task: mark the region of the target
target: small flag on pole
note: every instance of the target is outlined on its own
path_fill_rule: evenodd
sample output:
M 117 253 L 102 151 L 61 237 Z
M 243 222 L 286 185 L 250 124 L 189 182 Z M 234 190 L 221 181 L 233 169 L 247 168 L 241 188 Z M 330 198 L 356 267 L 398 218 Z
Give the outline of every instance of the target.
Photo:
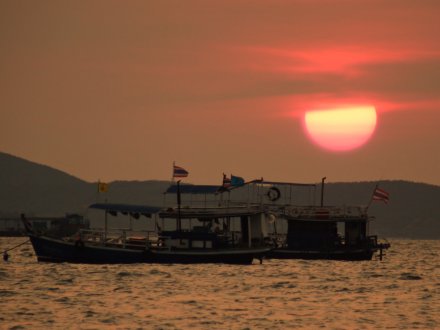
M 240 186 L 244 185 L 245 181 L 242 177 L 238 177 L 238 176 L 231 175 L 231 186 Z
M 173 166 L 173 178 L 180 178 L 187 177 L 189 173 L 188 171 L 181 167 L 174 165 Z
M 103 182 L 98 182 L 98 192 L 100 193 L 104 193 L 108 191 L 108 184 Z
M 389 201 L 389 193 L 380 188 L 376 187 L 374 191 L 372 199 L 376 201 L 382 201 L 387 204 Z

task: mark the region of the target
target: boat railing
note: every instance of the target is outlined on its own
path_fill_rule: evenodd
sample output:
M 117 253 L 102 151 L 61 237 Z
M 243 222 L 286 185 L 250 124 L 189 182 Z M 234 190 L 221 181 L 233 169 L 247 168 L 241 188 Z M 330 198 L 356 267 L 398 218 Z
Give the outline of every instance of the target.
M 123 229 L 113 229 L 105 231 L 104 230 L 88 229 L 81 229 L 79 233 L 79 237 L 74 238 L 77 240 L 79 239 L 90 244 L 109 246 L 116 246 L 126 248 L 149 248 L 154 245 L 158 245 L 158 234 L 154 231 L 135 231 Z
M 241 211 L 250 211 L 262 211 L 287 216 L 294 218 L 342 218 L 363 218 L 367 217 L 367 208 L 362 206 L 354 206 L 350 205 L 342 206 L 320 206 L 283 204 L 255 203 L 232 202 L 228 205 L 207 206 L 197 207 L 182 206 L 181 210 L 186 213 L 186 210 L 191 210 L 191 212 L 210 213 L 233 213 Z
M 366 208 L 361 206 L 327 206 L 323 207 L 317 206 L 285 206 L 283 207 L 273 208 L 275 212 L 279 212 L 279 215 L 287 217 L 293 219 L 315 219 L 319 220 L 330 219 L 341 219 L 339 220 L 348 219 L 366 219 L 367 215 Z
M 175 243 L 176 241 L 181 243 L 182 240 L 201 241 L 210 241 L 213 243 L 212 247 L 219 246 L 225 246 L 233 248 L 241 247 L 246 243 L 242 241 L 242 233 L 237 230 L 220 231 L 206 232 L 212 235 L 204 237 L 203 236 L 197 237 L 193 237 L 186 235 L 193 231 L 189 230 L 183 230 L 179 232 L 181 235 L 177 234 L 175 235 L 159 234 L 156 247 L 158 249 L 171 249 L 176 248 Z

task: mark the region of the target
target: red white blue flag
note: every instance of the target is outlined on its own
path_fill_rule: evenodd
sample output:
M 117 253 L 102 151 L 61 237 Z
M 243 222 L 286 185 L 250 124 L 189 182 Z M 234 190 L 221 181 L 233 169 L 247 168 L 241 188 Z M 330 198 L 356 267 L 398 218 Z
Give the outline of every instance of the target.
M 188 171 L 181 167 L 174 165 L 173 166 L 173 177 L 176 178 L 180 178 L 187 177 L 189 173 Z
M 387 204 L 389 200 L 389 193 L 384 190 L 377 187 L 376 186 L 372 199 L 378 201 L 382 201 Z

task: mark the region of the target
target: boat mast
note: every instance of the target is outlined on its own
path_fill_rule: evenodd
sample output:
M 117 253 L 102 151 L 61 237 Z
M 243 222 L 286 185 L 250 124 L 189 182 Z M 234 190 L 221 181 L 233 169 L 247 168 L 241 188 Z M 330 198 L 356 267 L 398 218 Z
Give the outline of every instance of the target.
M 326 177 L 324 177 L 322 178 L 321 187 L 321 205 L 319 206 L 323 207 L 324 201 L 324 182 L 326 179 Z
M 176 226 L 177 224 L 177 231 L 181 231 L 181 202 L 180 185 L 180 181 L 182 180 L 178 180 L 177 183 L 177 202 L 178 208 L 177 221 Z
M 108 222 L 108 211 L 109 210 L 105 209 L 105 213 L 104 226 L 104 240 L 103 244 L 105 245 L 107 240 Z M 107 204 L 107 198 L 105 198 L 105 204 Z
M 104 229 L 104 243 L 103 241 L 104 245 L 107 240 L 108 221 L 108 210 L 105 210 Z

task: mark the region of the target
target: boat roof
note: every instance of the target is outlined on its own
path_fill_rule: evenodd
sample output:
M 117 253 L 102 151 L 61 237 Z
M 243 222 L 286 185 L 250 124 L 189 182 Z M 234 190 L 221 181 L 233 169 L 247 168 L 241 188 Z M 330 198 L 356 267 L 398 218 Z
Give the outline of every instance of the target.
M 106 203 L 96 203 L 89 206 L 89 208 L 96 209 L 104 210 L 108 212 L 134 213 L 141 214 L 149 217 L 154 214 L 164 209 L 160 207 L 141 205 L 124 204 Z
M 260 207 L 215 207 L 211 208 L 182 208 L 179 213 L 178 208 L 169 208 L 159 213 L 159 217 L 164 218 L 175 218 L 179 217 L 183 219 L 185 218 L 189 219 L 193 218 L 197 218 L 203 220 L 207 220 L 219 218 L 232 217 L 250 216 L 255 214 L 264 213 L 264 210 Z
M 232 186 L 225 189 L 218 185 L 195 185 L 185 184 L 180 186 L 180 194 L 214 194 L 238 188 L 243 186 Z M 304 183 L 285 182 L 273 181 L 269 181 L 260 179 L 256 179 L 245 183 L 245 185 L 250 184 L 272 185 L 285 186 L 291 186 L 312 187 L 316 187 L 316 184 Z M 177 185 L 170 185 L 164 194 L 177 194 Z
M 158 213 L 160 218 L 176 218 L 180 216 L 182 218 L 198 218 L 207 220 L 212 219 L 226 217 L 233 217 L 251 215 L 263 212 L 260 207 L 218 207 L 208 208 L 204 207 L 200 208 L 181 208 L 180 213 L 176 207 L 164 208 L 152 206 L 125 204 L 103 203 L 96 203 L 89 206 L 89 208 L 103 210 L 112 214 L 118 213 L 136 215 L 143 215 L 149 217 L 153 214 Z
M 295 186 L 310 187 L 314 187 L 317 185 L 313 183 L 304 183 L 286 182 L 273 181 L 261 180 L 254 180 L 249 182 L 249 183 L 253 183 L 265 185 L 271 185 L 290 186 Z
M 219 192 L 220 186 L 218 185 L 180 185 L 180 193 L 183 194 L 214 194 L 218 192 Z M 165 194 L 176 194 L 177 192 L 177 185 L 171 185 L 165 192 Z

